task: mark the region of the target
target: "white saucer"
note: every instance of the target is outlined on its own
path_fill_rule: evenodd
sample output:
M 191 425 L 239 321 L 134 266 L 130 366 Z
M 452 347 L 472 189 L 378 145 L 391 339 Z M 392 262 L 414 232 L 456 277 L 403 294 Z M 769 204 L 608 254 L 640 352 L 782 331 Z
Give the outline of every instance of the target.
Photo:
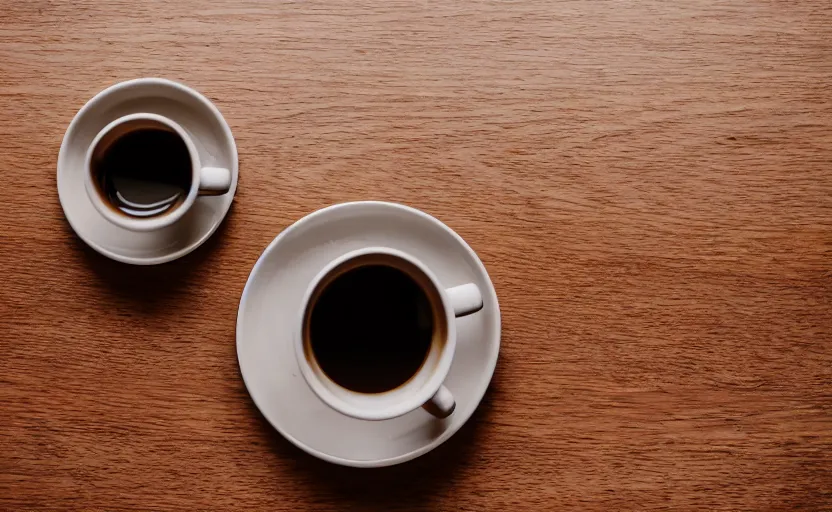
M 242 295 L 237 318 L 237 353 L 243 379 L 254 402 L 268 421 L 287 439 L 306 452 L 329 462 L 356 467 L 379 467 L 401 463 L 428 452 L 450 438 L 470 417 L 480 402 L 489 384 L 497 362 L 500 342 L 500 313 L 495 290 L 481 261 L 461 237 L 436 219 L 418 210 L 397 204 L 380 202 L 354 202 L 335 205 L 310 214 L 283 231 L 265 250 L 253 268 Z M 367 246 L 384 246 L 405 251 L 425 263 L 446 287 L 472 282 L 478 285 L 483 295 L 484 307 L 481 311 L 457 320 L 458 339 L 455 357 L 445 384 L 457 399 L 456 411 L 448 418 L 439 421 L 421 408 L 398 418 L 381 421 L 366 421 L 345 416 L 325 405 L 311 390 L 302 376 L 294 352 L 291 332 L 306 288 L 315 275 L 334 258 L 349 251 Z
M 154 78 L 143 78 L 119 83 L 102 91 L 86 103 L 76 115 L 66 131 L 58 156 L 57 177 L 59 198 L 68 222 L 80 238 L 98 252 L 117 261 L 140 265 L 158 264 L 173 260 L 191 252 L 207 240 L 219 226 L 231 206 L 236 189 L 238 176 L 238 159 L 236 145 L 228 125 L 216 107 L 204 96 L 192 89 L 169 80 Z M 84 186 L 84 158 L 88 147 L 97 133 L 110 122 L 122 116 L 139 111 L 163 115 L 179 123 L 192 137 L 204 165 L 229 168 L 232 173 L 232 184 L 229 192 L 220 196 L 198 198 L 195 204 L 179 222 L 159 231 L 139 233 L 118 227 L 107 221 L 92 205 Z

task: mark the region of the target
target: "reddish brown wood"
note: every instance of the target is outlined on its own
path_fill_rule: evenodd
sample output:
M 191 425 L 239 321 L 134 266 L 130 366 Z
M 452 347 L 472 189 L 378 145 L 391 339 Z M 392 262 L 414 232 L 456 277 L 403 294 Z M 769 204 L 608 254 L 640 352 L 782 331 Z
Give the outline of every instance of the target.
M 535 0 L 467 2 L 201 1 L 0 2 L 0 465 L 0 509 L 305 510 L 832 510 L 832 12 L 828 1 L 726 0 L 659 1 Z M 443 219 L 477 250 L 496 284 L 503 312 L 503 349 L 493 386 L 473 421 L 441 450 L 413 463 L 382 471 L 350 471 L 313 460 L 276 435 L 253 406 L 239 377 L 234 344 L 236 305 L 250 269 L 269 240 L 301 216 L 326 205 L 360 198 L 405 202 Z M 131 269 L 98 256 L 75 237 L 63 217 L 56 195 L 55 168 L 61 137 L 78 107 L 114 81 L 159 75 L 185 82 L 209 96 L 226 116 L 238 141 L 241 169 L 239 194 L 226 224 L 205 247 L 181 261 L 155 268 Z

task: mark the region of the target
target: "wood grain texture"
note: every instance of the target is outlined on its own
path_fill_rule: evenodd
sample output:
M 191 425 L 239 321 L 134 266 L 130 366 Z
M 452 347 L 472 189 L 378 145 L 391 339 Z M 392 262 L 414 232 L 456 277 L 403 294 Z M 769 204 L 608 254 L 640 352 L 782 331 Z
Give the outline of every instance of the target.
M 658 1 L 544 0 L 435 2 L 182 0 L 175 2 L 1 0 L 0 5 L 0 405 L 0 509 L 309 510 L 832 510 L 832 4 L 825 0 L 710 0 Z M 236 307 L 250 268 L 270 240 L 299 217 L 331 203 L 363 199 L 399 201 L 434 214 L 462 235 L 479 254 L 495 282 L 503 313 L 503 349 L 492 387 L 472 421 L 446 445 L 420 460 L 387 470 L 350 470 L 311 459 L 277 435 L 252 405 L 238 373 L 234 338 Z M 212 98 L 229 122 L 239 145 L 241 177 L 235 204 L 223 227 L 202 249 L 180 261 L 154 268 L 133 268 L 109 261 L 90 250 L 71 232 L 57 201 L 55 172 L 59 143 L 73 115 L 94 93 L 119 80 L 158 75 L 187 83 Z

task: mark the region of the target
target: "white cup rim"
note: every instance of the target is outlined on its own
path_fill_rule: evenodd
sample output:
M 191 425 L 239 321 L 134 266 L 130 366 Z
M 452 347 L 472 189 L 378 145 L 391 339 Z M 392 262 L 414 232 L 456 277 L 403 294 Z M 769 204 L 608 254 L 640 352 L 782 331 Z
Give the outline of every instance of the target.
M 201 165 L 198 152 L 191 138 L 183 128 L 176 122 L 162 115 L 150 113 L 133 113 L 121 117 L 111 122 L 100 130 L 88 147 L 85 157 L 85 187 L 91 202 L 98 212 L 111 223 L 126 229 L 134 231 L 150 231 L 159 229 L 172 225 L 181 219 L 193 205 L 198 195 Z M 118 213 L 102 198 L 93 181 L 91 165 L 92 156 L 97 146 L 106 135 L 118 126 L 137 120 L 148 120 L 162 124 L 173 130 L 183 141 L 188 151 L 191 162 L 191 186 L 184 201 L 172 211 L 156 217 L 144 218 L 132 218 L 126 215 Z
M 455 351 L 456 339 L 455 316 L 444 288 L 429 268 L 416 258 L 400 250 L 377 246 L 364 248 L 348 252 L 332 260 L 313 278 L 303 297 L 294 330 L 294 341 L 296 358 L 302 374 L 310 387 L 317 396 L 331 408 L 348 416 L 368 420 L 383 420 L 398 417 L 419 408 L 431 399 L 441 387 L 448 374 Z M 426 276 L 439 295 L 442 309 L 447 324 L 447 337 L 431 374 L 420 388 L 399 399 L 396 403 L 383 406 L 366 407 L 344 400 L 331 391 L 328 386 L 321 382 L 320 372 L 315 372 L 306 357 L 304 351 L 303 328 L 307 309 L 313 294 L 322 280 L 341 264 L 359 257 L 374 254 L 384 255 L 399 258 L 413 265 Z M 349 390 L 329 381 L 333 385 L 351 395 L 367 397 L 366 401 L 371 402 L 375 396 L 382 398 L 388 392 L 370 395 Z M 420 369 L 416 375 L 428 369 Z

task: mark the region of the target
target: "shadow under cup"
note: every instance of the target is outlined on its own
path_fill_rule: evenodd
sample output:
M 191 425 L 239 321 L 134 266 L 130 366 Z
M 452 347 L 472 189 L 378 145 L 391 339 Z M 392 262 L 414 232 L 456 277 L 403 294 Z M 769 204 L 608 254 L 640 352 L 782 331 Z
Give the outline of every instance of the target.
M 358 255 L 335 266 L 315 285 L 303 313 L 302 328 L 303 355 L 317 380 L 336 395 L 360 394 L 379 399 L 389 397 L 391 401 L 408 396 L 422 389 L 437 371 L 448 341 L 448 320 L 440 292 L 431 279 L 418 266 L 403 258 L 390 254 L 371 253 Z

